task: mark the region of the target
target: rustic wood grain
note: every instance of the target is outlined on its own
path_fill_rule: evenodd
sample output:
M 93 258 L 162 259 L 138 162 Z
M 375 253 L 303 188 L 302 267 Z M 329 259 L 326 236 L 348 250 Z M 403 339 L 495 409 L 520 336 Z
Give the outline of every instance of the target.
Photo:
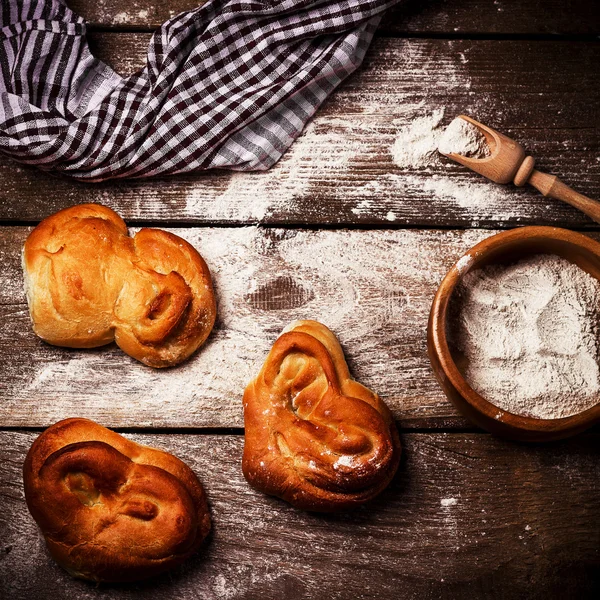
M 600 487 L 599 434 L 586 435 L 558 445 L 530 447 L 502 442 L 484 434 L 404 434 L 404 457 L 397 477 L 378 499 L 354 513 L 326 516 L 302 513 L 277 500 L 253 491 L 244 481 L 240 467 L 243 438 L 236 436 L 154 435 L 131 435 L 136 441 L 165 449 L 179 456 L 195 470 L 208 491 L 215 531 L 202 551 L 177 571 L 142 584 L 108 587 L 111 598 L 193 599 L 311 599 L 400 598 L 404 599 L 473 598 L 583 599 L 596 597 L 600 587 Z M 4 432 L 0 434 L 0 597 L 15 600 L 97 599 L 105 590 L 71 578 L 52 561 L 23 500 L 21 467 L 35 433 Z
M 588 0 L 572 0 L 568 3 L 558 0 L 497 0 L 493 1 L 469 0 L 404 0 L 383 19 L 380 28 L 381 33 L 398 32 L 432 34 L 448 33 L 463 34 L 596 34 L 600 31 L 600 16 L 595 3 Z M 69 6 L 86 18 L 92 27 L 152 30 L 168 19 L 183 11 L 192 9 L 202 4 L 202 0 L 172 0 L 167 3 L 154 0 L 68 0 Z
M 380 33 L 406 33 L 471 35 L 469 34 L 490 35 L 597 35 L 600 30 L 600 13 L 594 3 L 587 0 L 571 0 L 567 2 L 556 0 L 530 0 L 526 2 L 522 0 L 404 0 L 384 18 L 380 27 Z
M 0 221 L 37 221 L 60 208 L 84 201 L 100 201 L 117 209 L 130 221 L 178 224 L 231 224 L 468 227 L 500 228 L 529 223 L 589 228 L 595 225 L 575 210 L 531 192 L 496 188 L 445 159 L 420 168 L 396 169 L 389 153 L 399 131 L 414 119 L 444 109 L 443 124 L 459 113 L 469 114 L 520 140 L 538 159 L 538 165 L 593 198 L 600 198 L 600 89 L 597 83 L 600 45 L 592 43 L 438 39 L 386 39 L 380 35 L 497 36 L 598 35 L 600 11 L 588 0 L 489 0 L 407 0 L 385 17 L 365 66 L 330 99 L 281 163 L 267 174 L 235 175 L 224 173 L 90 185 L 57 178 L 0 157 Z M 187 599 L 376 598 L 597 598 L 600 593 L 600 434 L 595 432 L 558 444 L 535 447 L 502 442 L 484 434 L 403 433 L 404 455 L 399 474 L 379 499 L 356 513 L 333 516 L 308 515 L 253 491 L 241 477 L 241 435 L 135 434 L 130 438 L 174 452 L 196 471 L 208 490 L 215 530 L 200 554 L 173 573 L 142 584 L 98 588 L 70 578 L 49 557 L 23 499 L 21 470 L 24 456 L 37 433 L 0 431 L 0 599 L 180 598 Z M 249 228 L 176 229 L 203 253 L 214 275 L 219 302 L 219 322 L 205 349 L 179 368 L 159 372 L 143 367 L 112 346 L 88 352 L 47 346 L 32 333 L 22 289 L 19 253 L 29 227 L 0 227 L 0 354 L 0 423 L 5 427 L 42 427 L 70 415 L 88 416 L 106 425 L 127 428 L 242 427 L 241 393 L 283 326 L 295 318 L 320 318 L 339 334 L 354 375 L 385 397 L 402 429 L 469 427 L 449 405 L 431 374 L 425 351 L 425 321 L 436 286 L 455 259 L 492 231 L 313 231 Z M 149 32 L 175 13 L 201 3 L 197 0 L 68 0 L 69 5 L 89 19 L 92 29 Z M 92 33 L 92 49 L 123 74 L 142 68 L 149 33 Z
M 270 172 L 249 174 L 213 173 L 140 181 L 118 181 L 101 184 L 82 184 L 48 175 L 30 167 L 22 167 L 6 158 L 0 158 L 0 220 L 37 221 L 57 209 L 84 201 L 99 201 L 109 204 L 129 219 L 146 222 L 199 223 L 333 224 L 337 225 L 503 227 L 521 224 L 554 224 L 581 228 L 597 226 L 583 214 L 557 201 L 546 199 L 535 191 L 494 185 L 447 159 L 434 157 L 429 163 L 400 169 L 393 163 L 391 149 L 400 131 L 416 118 L 444 113 L 441 124 L 446 124 L 458 113 L 470 114 L 522 142 L 538 160 L 539 169 L 557 175 L 574 188 L 592 198 L 600 198 L 600 87 L 597 82 L 597 66 L 600 62 L 600 43 L 457 40 L 377 39 L 362 70 L 349 80 L 325 105 L 283 159 Z M 95 34 L 94 47 L 121 72 L 131 71 L 143 64 L 148 34 Z
M 467 250 L 492 232 L 487 231 L 337 230 L 307 231 L 254 228 L 205 228 L 172 230 L 190 241 L 205 258 L 213 274 L 218 304 L 217 324 L 205 347 L 187 362 L 173 369 L 153 370 L 132 359 L 113 346 L 90 350 L 73 350 L 48 346 L 33 334 L 22 287 L 20 249 L 30 228 L 0 227 L 0 353 L 4 360 L 0 373 L 0 423 L 6 426 L 45 426 L 68 416 L 85 416 L 114 427 L 242 427 L 241 397 L 246 384 L 255 376 L 279 332 L 294 319 L 313 318 L 329 326 L 341 339 L 354 377 L 381 394 L 403 427 L 464 426 L 465 421 L 452 421 L 457 415 L 434 379 L 426 353 L 426 321 L 435 290 L 450 266 Z

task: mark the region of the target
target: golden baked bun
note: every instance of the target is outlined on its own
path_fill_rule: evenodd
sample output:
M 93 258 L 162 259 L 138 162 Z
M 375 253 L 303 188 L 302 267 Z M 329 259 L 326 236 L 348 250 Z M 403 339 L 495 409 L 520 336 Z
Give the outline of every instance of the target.
M 89 420 L 73 418 L 56 423 L 38 437 L 29 451 L 24 466 L 24 483 L 27 506 L 44 535 L 50 553 L 57 562 L 74 576 L 88 580 L 113 582 L 138 580 L 152 576 L 178 565 L 195 552 L 210 531 L 210 519 L 207 502 L 202 486 L 190 468 L 171 454 L 135 443 Z
M 50 344 L 78 348 L 91 348 L 115 341 L 129 355 L 152 367 L 174 366 L 187 358 L 208 338 L 216 317 L 216 306 L 210 273 L 202 257 L 189 243 L 174 234 L 154 229 L 142 229 L 132 239 L 123 220 L 109 208 L 94 204 L 83 204 L 63 210 L 45 219 L 31 232 L 24 245 L 23 262 L 27 299 L 35 333 Z
M 331 331 L 316 321 L 298 321 L 291 324 L 276 341 L 260 373 L 247 387 L 244 394 L 245 442 L 242 467 L 245 478 L 256 489 L 281 498 L 298 508 L 314 511 L 331 511 L 352 508 L 376 496 L 389 484 L 398 467 L 401 449 L 398 434 L 389 410 L 376 394 L 351 379 L 341 346 Z

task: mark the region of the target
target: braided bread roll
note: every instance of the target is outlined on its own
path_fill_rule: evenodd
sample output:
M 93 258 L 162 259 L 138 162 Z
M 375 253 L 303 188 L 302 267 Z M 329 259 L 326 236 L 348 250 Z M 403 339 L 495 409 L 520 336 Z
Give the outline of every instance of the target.
M 26 291 L 34 332 L 47 342 L 54 345 L 81 348 L 97 347 L 114 341 L 129 355 L 152 367 L 174 366 L 187 358 L 208 338 L 216 317 L 216 304 L 209 270 L 199 253 L 187 242 L 174 234 L 154 229 L 143 229 L 131 239 L 124 221 L 111 209 L 97 204 L 83 204 L 60 211 L 41 222 L 31 233 L 25 243 L 23 258 Z
M 332 511 L 354 507 L 376 496 L 389 484 L 398 467 L 401 449 L 398 434 L 389 410 L 377 395 L 351 378 L 340 344 L 329 329 L 316 321 L 298 321 L 290 325 L 276 341 L 256 379 L 247 386 L 244 395 L 245 441 L 242 468 L 247 481 L 258 490 L 281 498 L 298 508 L 314 511 Z
M 160 573 L 181 563 L 196 551 L 209 532 L 211 527 L 208 506 L 202 486 L 189 467 L 171 454 L 135 443 L 87 419 L 67 419 L 53 425 L 38 437 L 28 452 L 24 466 L 24 483 L 27 506 L 44 535 L 50 553 L 57 562 L 75 577 L 96 581 L 118 582 L 139 580 Z

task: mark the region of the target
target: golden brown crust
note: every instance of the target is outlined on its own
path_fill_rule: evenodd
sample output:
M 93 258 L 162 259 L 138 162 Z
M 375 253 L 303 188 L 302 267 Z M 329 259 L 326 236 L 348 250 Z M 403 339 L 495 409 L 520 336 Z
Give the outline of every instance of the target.
M 45 341 L 55 345 L 79 348 L 91 348 L 115 341 L 125 352 L 149 366 L 158 367 L 172 366 L 184 360 L 203 344 L 213 327 L 216 315 L 216 304 L 209 270 L 203 259 L 189 243 L 173 234 L 155 229 L 143 229 L 132 238 L 128 236 L 126 224 L 114 211 L 101 205 L 85 204 L 65 209 L 47 218 L 32 231 L 24 246 L 23 262 L 28 302 L 34 330 Z
M 292 324 L 276 341 L 259 375 L 247 386 L 244 395 L 245 440 L 242 469 L 247 481 L 254 487 L 266 493 L 282 498 L 298 508 L 315 511 L 331 511 L 352 508 L 376 496 L 389 484 L 398 467 L 401 449 L 398 434 L 389 410 L 378 396 L 351 378 L 341 347 L 331 331 L 316 321 L 300 321 Z
M 149 577 L 178 565 L 196 551 L 210 531 L 210 518 L 206 498 L 200 482 L 188 466 L 171 454 L 135 443 L 87 419 L 67 419 L 53 425 L 38 437 L 29 451 L 24 466 L 24 487 L 28 508 L 44 535 L 50 552 L 56 561 L 74 576 L 95 581 L 133 581 Z

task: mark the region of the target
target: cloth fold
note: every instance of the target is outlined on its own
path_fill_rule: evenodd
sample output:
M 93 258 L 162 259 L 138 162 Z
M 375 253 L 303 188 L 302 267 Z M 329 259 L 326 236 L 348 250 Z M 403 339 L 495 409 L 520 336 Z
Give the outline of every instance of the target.
M 336 87 L 361 64 L 383 12 L 399 0 L 213 0 L 196 9 L 171 18 L 151 37 L 145 69 L 123 78 L 92 55 L 87 44 L 85 22 L 61 0 L 2 0 L 0 15 L 0 152 L 20 161 L 86 181 L 153 176 L 219 168 L 249 171 L 268 169 L 282 156 L 315 112 Z

